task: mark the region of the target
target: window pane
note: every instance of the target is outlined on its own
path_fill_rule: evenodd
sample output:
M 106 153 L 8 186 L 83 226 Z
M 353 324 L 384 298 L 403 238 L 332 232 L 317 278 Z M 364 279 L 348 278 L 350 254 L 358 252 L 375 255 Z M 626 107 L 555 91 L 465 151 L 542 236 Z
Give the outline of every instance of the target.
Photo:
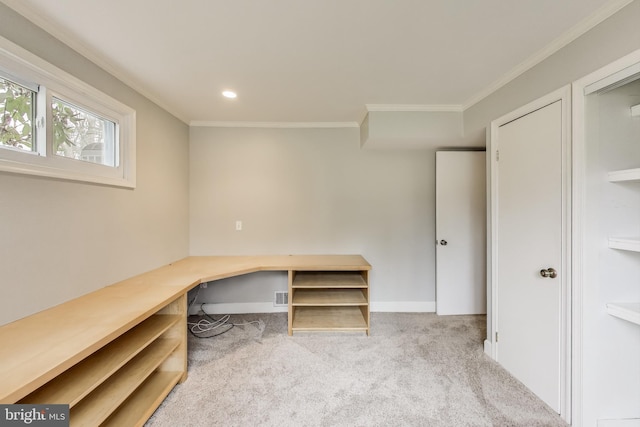
M 53 150 L 59 156 L 115 167 L 117 167 L 116 123 L 98 116 L 54 97 L 52 103 L 53 127 Z
M 0 77 L 0 147 L 9 147 L 25 151 L 34 151 L 35 147 L 33 133 L 33 124 L 35 92 L 10 81 Z

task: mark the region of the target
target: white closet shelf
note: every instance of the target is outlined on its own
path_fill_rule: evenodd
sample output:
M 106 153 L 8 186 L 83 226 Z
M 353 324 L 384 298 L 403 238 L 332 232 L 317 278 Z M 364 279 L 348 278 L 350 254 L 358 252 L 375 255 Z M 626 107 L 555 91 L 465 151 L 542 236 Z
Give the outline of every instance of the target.
M 618 318 L 623 319 L 635 324 L 640 325 L 640 302 L 635 302 L 633 303 L 607 303 L 606 306 L 608 314 Z
M 628 169 L 624 170 L 612 171 L 608 173 L 608 180 L 611 182 L 627 182 L 640 181 L 640 168 L 636 168 L 632 169 Z
M 609 248 L 616 249 L 631 251 L 636 252 L 640 252 L 640 237 L 609 237 L 608 244 Z
M 632 106 L 631 107 L 631 116 L 636 117 L 640 116 L 640 104 Z

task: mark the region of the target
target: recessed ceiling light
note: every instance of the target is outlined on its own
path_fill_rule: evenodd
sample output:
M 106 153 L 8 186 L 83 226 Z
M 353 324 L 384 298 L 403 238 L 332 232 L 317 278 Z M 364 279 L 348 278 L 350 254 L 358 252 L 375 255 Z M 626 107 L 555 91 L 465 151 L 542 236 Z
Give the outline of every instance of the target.
M 231 98 L 232 99 L 237 97 L 237 95 L 235 92 L 227 90 L 226 90 L 222 92 L 222 95 L 227 98 Z

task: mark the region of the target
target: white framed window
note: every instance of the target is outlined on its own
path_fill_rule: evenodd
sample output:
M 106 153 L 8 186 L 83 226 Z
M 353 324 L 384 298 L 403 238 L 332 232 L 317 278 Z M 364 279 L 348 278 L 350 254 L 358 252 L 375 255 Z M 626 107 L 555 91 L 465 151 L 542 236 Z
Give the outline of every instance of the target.
M 134 188 L 136 183 L 136 159 L 135 110 L 129 107 L 5 39 L 0 36 L 0 171 Z

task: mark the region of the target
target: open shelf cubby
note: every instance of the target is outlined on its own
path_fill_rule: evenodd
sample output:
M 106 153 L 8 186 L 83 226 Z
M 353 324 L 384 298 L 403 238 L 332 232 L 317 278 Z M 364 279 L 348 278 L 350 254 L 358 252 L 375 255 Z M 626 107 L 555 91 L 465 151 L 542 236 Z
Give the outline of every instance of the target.
M 289 321 L 289 332 L 290 336 L 294 331 L 362 331 L 369 334 L 369 288 L 368 271 L 289 271 L 290 288 Z

